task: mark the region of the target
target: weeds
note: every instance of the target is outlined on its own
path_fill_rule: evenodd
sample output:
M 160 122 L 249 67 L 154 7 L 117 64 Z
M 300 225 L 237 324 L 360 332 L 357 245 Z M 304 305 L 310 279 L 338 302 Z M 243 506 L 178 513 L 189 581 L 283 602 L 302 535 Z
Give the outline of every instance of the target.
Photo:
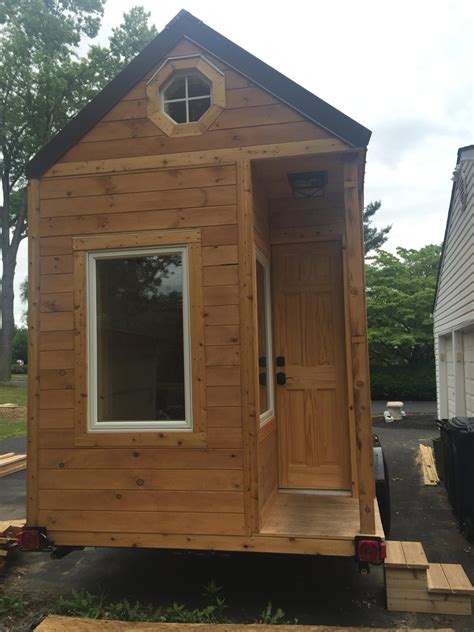
M 73 591 L 69 597 L 61 597 L 51 612 L 57 614 L 96 619 L 104 619 L 134 622 L 203 623 L 209 624 L 228 623 L 229 619 L 224 615 L 227 605 L 222 589 L 212 579 L 204 588 L 202 594 L 204 603 L 202 607 L 194 608 L 175 602 L 169 606 L 156 608 L 151 605 L 138 602 L 132 603 L 125 599 L 117 602 L 108 602 L 103 594 L 95 595 L 85 591 Z M 285 613 L 279 608 L 274 611 L 270 601 L 262 612 L 256 623 L 271 624 L 284 623 Z
M 262 612 L 259 619 L 258 618 L 257 623 L 270 625 L 271 624 L 280 624 L 284 623 L 285 614 L 280 607 L 274 612 L 271 602 L 268 602 L 267 605 Z
M 76 591 L 74 589 L 69 597 L 60 597 L 53 610 L 54 614 L 89 618 L 94 619 L 102 618 L 104 597 L 103 595 L 98 596 L 90 593 L 84 590 Z
M 18 616 L 24 613 L 25 608 L 23 603 L 13 596 L 5 595 L 0 595 L 0 617 L 7 616 L 7 615 L 14 616 Z

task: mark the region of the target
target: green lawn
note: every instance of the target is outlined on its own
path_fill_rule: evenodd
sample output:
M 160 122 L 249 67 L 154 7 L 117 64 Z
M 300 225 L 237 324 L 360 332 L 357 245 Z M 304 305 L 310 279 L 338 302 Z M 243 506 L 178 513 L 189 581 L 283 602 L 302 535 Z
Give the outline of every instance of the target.
M 9 439 L 17 437 L 26 435 L 27 429 L 26 425 L 26 421 L 12 421 L 0 420 L 0 440 Z
M 0 404 L 5 403 L 14 403 L 24 408 L 20 409 L 5 410 L 0 412 L 0 440 L 26 435 L 26 415 L 27 393 L 27 388 L 18 386 L 0 386 Z
M 6 386 L 0 385 L 0 404 L 5 403 L 14 403 L 23 406 L 27 406 L 27 388 L 20 386 Z

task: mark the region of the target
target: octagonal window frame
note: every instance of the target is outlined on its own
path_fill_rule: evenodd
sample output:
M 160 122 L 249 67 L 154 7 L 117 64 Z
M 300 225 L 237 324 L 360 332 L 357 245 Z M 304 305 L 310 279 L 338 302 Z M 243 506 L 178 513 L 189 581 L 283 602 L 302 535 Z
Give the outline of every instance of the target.
M 225 74 L 200 53 L 186 56 L 173 57 L 167 58 L 147 82 L 146 86 L 147 100 L 147 117 L 168 136 L 183 136 L 201 134 L 208 129 L 221 113 L 225 106 Z M 199 73 L 209 82 L 210 90 L 210 106 L 197 121 L 177 122 L 164 110 L 164 92 L 178 73 L 188 77 L 193 73 Z

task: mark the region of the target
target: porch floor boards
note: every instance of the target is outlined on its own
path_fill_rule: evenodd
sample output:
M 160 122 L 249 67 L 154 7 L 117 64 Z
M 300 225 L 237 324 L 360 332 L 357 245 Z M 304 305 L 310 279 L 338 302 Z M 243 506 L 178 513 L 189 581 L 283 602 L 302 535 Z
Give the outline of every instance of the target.
M 359 502 L 357 498 L 345 496 L 279 492 L 268 502 L 272 503 L 265 512 L 265 517 L 259 534 L 266 535 L 311 538 L 352 539 L 360 533 Z M 375 502 L 376 536 L 384 537 L 384 533 L 377 502 Z

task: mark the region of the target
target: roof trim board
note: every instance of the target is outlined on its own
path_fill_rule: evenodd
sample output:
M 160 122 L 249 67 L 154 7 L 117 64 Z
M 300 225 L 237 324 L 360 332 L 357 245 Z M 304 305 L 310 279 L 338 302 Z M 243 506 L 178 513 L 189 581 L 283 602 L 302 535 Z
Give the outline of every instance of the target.
M 209 27 L 186 11 L 180 11 L 157 37 L 156 37 L 89 103 L 54 137 L 45 145 L 27 165 L 26 173 L 28 178 L 39 178 L 89 131 L 122 98 L 184 37 L 219 59 L 254 83 L 294 109 L 313 122 L 353 147 L 366 147 L 372 134 L 369 130 L 293 81 L 280 73 Z

